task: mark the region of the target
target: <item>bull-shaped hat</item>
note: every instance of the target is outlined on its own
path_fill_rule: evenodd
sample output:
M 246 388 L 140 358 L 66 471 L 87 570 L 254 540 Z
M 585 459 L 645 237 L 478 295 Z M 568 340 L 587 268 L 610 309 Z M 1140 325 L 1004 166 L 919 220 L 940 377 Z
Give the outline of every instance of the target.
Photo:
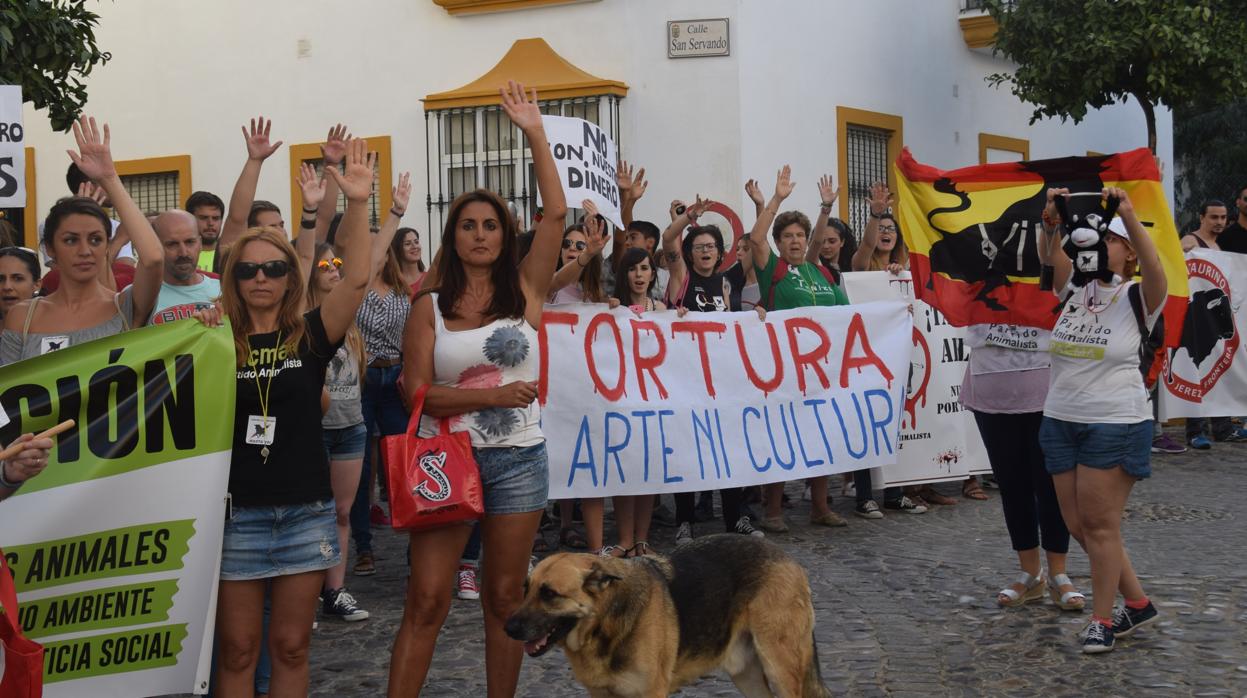
M 1054 201 L 1068 234 L 1063 247 L 1064 253 L 1069 256 L 1073 264 L 1072 284 L 1081 287 L 1094 280 L 1111 282 L 1115 273 L 1108 267 L 1107 236 L 1120 201 L 1115 197 L 1109 196 L 1101 209 L 1085 214 L 1070 213 L 1066 196 L 1057 196 Z

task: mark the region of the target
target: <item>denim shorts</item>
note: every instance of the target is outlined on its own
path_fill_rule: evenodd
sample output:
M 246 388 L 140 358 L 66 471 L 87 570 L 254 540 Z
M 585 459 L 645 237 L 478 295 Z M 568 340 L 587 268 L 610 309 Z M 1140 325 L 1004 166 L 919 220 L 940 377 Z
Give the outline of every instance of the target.
M 324 446 L 331 461 L 344 461 L 362 459 L 364 454 L 367 437 L 367 432 L 365 424 L 361 423 L 356 425 L 339 429 L 323 429 Z
M 1101 469 L 1110 469 L 1119 466 L 1128 474 L 1141 480 L 1151 475 L 1150 461 L 1152 438 L 1152 419 L 1132 424 L 1077 423 L 1044 417 L 1038 435 L 1048 473 L 1055 475 L 1072 470 L 1078 465 Z
M 227 581 L 255 580 L 327 569 L 339 564 L 340 556 L 336 526 L 335 502 L 330 499 L 291 505 L 233 507 L 233 517 L 225 520 L 220 578 Z
M 545 443 L 525 447 L 473 448 L 473 455 L 479 465 L 484 494 L 485 513 L 491 514 L 526 513 L 543 509 L 547 505 L 549 481 L 547 450 Z

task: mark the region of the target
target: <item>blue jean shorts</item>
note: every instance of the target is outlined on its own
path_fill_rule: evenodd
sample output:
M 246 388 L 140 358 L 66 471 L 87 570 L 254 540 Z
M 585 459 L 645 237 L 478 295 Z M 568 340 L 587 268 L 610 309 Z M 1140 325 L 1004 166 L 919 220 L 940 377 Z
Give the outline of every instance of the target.
M 220 578 L 226 581 L 248 581 L 328 569 L 340 563 L 334 500 L 329 499 L 295 505 L 233 507 L 233 517 L 225 520 Z
M 479 465 L 484 494 L 485 512 L 489 514 L 525 513 L 544 509 L 548 499 L 549 480 L 547 450 L 545 443 L 525 447 L 473 448 L 473 455 Z
M 363 459 L 367 438 L 367 432 L 365 424 L 361 423 L 356 425 L 339 429 L 323 429 L 323 437 L 325 449 L 331 461 L 345 461 Z
M 1044 417 L 1038 435 L 1048 473 L 1055 475 L 1070 471 L 1078 465 L 1107 470 L 1119 466 L 1128 474 L 1140 480 L 1151 476 L 1150 460 L 1152 439 L 1152 419 L 1132 424 L 1077 423 Z

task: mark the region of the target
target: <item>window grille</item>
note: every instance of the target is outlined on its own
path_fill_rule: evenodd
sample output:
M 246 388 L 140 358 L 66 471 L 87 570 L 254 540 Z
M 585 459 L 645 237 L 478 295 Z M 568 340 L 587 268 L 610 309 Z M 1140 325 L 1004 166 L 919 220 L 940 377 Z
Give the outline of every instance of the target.
M 121 175 L 122 184 L 140 209 L 145 212 L 160 212 L 181 207 L 179 183 L 179 176 L 176 171 Z
M 436 239 L 445 223 L 445 216 L 454 197 L 481 186 L 491 190 L 513 205 L 521 228 L 529 227 L 537 210 L 537 193 L 530 151 L 526 140 L 498 105 L 431 110 L 425 112 L 428 192 L 427 200 L 429 237 Z M 571 116 L 585 119 L 600 125 L 619 146 L 619 97 L 604 95 L 545 101 L 538 103 L 543 114 Z M 573 208 L 567 218 L 571 222 L 579 213 Z M 580 202 L 568 202 L 571 207 Z
M 888 182 L 888 144 L 893 135 L 893 131 L 849 124 L 846 128 L 847 187 L 848 191 L 848 223 L 859 239 L 869 218 L 869 190 L 874 182 Z

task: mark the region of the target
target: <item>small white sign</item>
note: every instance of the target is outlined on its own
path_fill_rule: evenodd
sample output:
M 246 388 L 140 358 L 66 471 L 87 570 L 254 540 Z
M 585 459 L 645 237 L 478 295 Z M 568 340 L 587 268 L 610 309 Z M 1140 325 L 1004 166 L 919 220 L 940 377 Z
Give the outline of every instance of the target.
M 22 121 L 22 98 L 21 87 L 16 85 L 0 85 L 0 208 L 25 207 L 26 203 L 25 176 L 24 131 Z
M 667 26 L 667 50 L 669 58 L 682 58 L 716 56 L 730 56 L 729 22 L 728 18 L 711 19 L 668 21 Z
M 598 208 L 600 214 L 619 228 L 623 229 L 616 175 L 617 154 L 615 145 L 608 134 L 595 124 L 579 118 L 546 115 L 542 117 L 544 127 L 559 174 L 569 208 L 579 208 L 585 199 L 591 199 Z

